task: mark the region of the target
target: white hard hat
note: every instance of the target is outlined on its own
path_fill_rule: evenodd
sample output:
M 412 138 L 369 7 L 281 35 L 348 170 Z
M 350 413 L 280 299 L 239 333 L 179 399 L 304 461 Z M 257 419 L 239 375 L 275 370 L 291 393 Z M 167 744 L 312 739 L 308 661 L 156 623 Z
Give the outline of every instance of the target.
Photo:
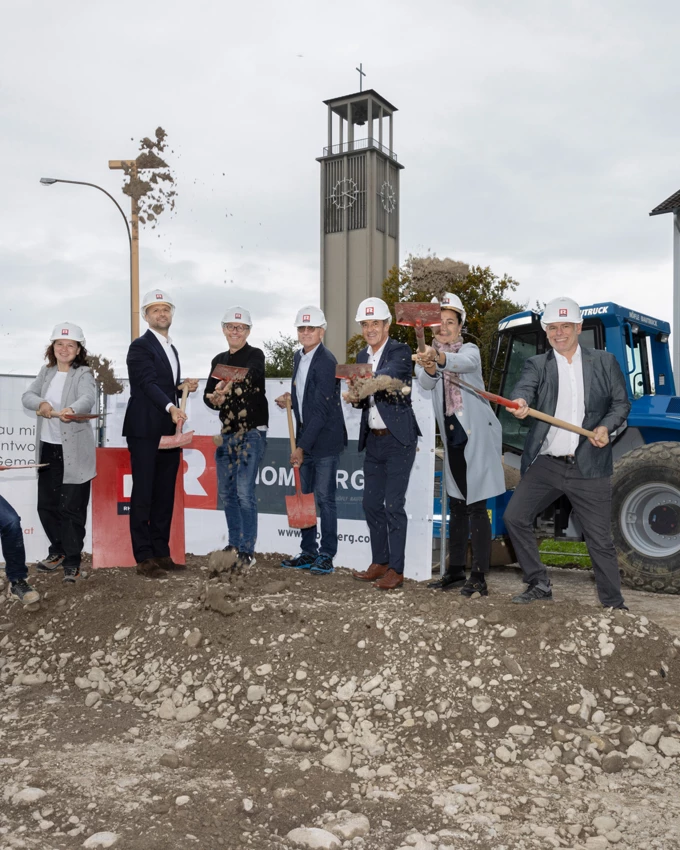
M 369 297 L 361 302 L 358 307 L 355 321 L 359 323 L 363 321 L 378 320 L 391 320 L 391 316 L 388 305 L 382 299 L 375 297 Z
M 313 306 L 304 306 L 298 312 L 295 321 L 295 327 L 318 327 L 326 329 L 327 325 L 326 319 L 324 313 L 320 308 Z
M 580 307 L 574 300 L 566 297 L 558 297 L 547 303 L 543 312 L 541 319 L 541 325 L 545 331 L 548 324 L 555 323 L 567 323 L 582 324 L 582 317 Z
M 65 322 L 56 325 L 53 329 L 50 338 L 51 342 L 61 339 L 68 340 L 72 340 L 77 342 L 84 346 L 85 344 L 85 338 L 81 327 L 72 323 Z
M 229 323 L 240 323 L 252 328 L 252 321 L 250 313 L 248 310 L 239 306 L 228 307 L 222 319 L 222 326 L 223 326 Z
M 461 325 L 465 323 L 466 316 L 466 312 L 461 300 L 456 293 L 446 292 L 441 295 L 441 301 L 435 297 L 432 298 L 431 303 L 440 303 L 441 308 L 453 310 L 460 314 Z
M 174 317 L 175 308 L 175 304 L 171 296 L 166 290 L 155 289 L 148 292 L 144 295 L 140 309 L 141 317 L 145 318 L 146 309 L 153 304 L 167 303 L 171 308 L 171 313 Z

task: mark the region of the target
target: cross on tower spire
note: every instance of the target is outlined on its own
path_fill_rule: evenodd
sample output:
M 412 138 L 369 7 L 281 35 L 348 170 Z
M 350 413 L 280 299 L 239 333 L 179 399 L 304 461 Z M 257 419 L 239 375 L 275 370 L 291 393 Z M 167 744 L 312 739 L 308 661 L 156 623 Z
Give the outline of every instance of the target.
M 355 70 L 359 72 L 360 76 L 360 92 L 364 91 L 363 90 L 363 77 L 367 75 L 363 71 L 363 65 L 361 62 L 359 67 L 355 68 Z

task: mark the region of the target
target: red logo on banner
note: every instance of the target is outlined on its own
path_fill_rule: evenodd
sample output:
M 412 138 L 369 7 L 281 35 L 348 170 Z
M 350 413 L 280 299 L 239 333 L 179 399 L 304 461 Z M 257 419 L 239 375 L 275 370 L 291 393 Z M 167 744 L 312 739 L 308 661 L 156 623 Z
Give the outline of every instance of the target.
M 561 317 L 565 317 L 565 319 L 568 315 L 568 310 L 565 308 L 559 308 L 559 316 Z
M 207 510 L 215 510 L 217 506 L 217 484 L 215 458 L 215 446 L 211 436 L 194 436 L 190 447 L 183 450 L 183 462 L 182 469 L 184 485 L 184 507 Z
M 310 314 L 304 314 L 302 317 L 302 321 L 305 322 L 310 322 L 311 320 Z
M 374 315 L 374 308 L 369 306 L 370 307 L 366 307 L 365 312 L 365 313 L 367 316 L 372 315 Z

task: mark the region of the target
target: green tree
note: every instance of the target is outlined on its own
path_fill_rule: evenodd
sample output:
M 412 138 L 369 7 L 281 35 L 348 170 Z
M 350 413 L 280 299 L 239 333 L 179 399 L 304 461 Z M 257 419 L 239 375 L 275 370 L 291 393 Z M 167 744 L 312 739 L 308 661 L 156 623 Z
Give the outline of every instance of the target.
M 446 291 L 457 293 L 465 307 L 467 316 L 464 337 L 472 340 L 480 347 L 485 381 L 488 377 L 490 347 L 499 320 L 505 316 L 525 309 L 524 305 L 513 301 L 511 297 L 519 283 L 505 273 L 501 278 L 488 267 L 472 266 L 447 258 L 441 259 L 430 255 L 422 258 L 410 256 L 401 268 L 393 266 L 383 284 L 382 297 L 390 308 L 393 318 L 391 336 L 415 349 L 417 345 L 413 328 L 397 325 L 394 304 L 399 301 L 428 302 L 435 296 L 440 297 Z M 347 350 L 348 362 L 354 362 L 358 353 L 365 344 L 360 333 L 348 340 Z M 427 330 L 426 338 L 429 343 L 431 335 Z
M 276 377 L 292 377 L 294 361 L 294 355 L 299 346 L 298 340 L 290 336 L 279 333 L 279 337 L 273 340 L 265 341 L 263 345 L 266 353 L 265 373 L 265 377 L 271 378 Z

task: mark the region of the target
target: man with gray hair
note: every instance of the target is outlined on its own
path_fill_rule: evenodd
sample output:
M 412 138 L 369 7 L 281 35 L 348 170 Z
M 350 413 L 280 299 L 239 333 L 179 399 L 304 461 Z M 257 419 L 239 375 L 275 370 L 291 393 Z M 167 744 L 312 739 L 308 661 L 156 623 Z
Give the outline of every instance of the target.
M 545 566 L 541 563 L 533 527 L 535 517 L 562 495 L 567 496 L 584 535 L 593 566 L 599 599 L 603 606 L 627 610 L 622 596 L 619 569 L 611 532 L 611 480 L 613 465 L 610 437 L 625 421 L 631 406 L 624 376 L 613 353 L 580 346 L 578 338 L 583 327 L 580 307 L 571 299 L 562 297 L 551 300 L 546 306 L 541 321 L 551 347 L 550 352 L 528 358 L 512 394 L 519 407 L 510 411 L 519 419 L 526 418 L 530 407 L 592 431 L 595 436 L 587 438 L 536 419 L 526 439 L 521 464 L 522 477 L 504 514 L 504 519 L 528 588 L 511 601 L 520 604 L 552 599 L 552 590 Z

